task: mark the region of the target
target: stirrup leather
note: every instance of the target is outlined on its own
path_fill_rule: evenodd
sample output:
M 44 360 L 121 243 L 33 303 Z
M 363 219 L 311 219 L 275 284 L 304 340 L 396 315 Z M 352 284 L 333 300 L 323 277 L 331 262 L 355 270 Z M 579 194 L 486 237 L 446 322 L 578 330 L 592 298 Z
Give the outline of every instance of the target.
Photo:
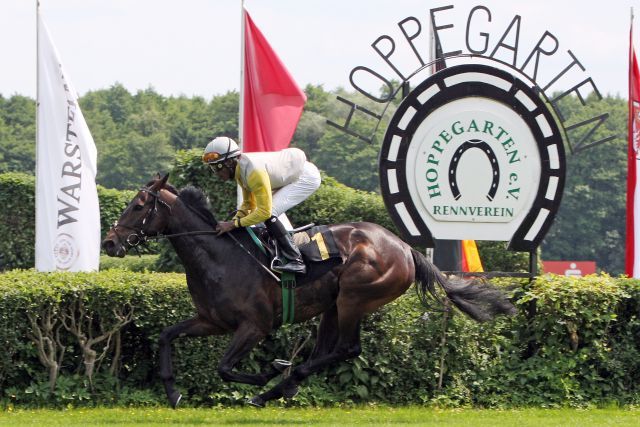
M 275 239 L 272 241 L 273 245 L 275 254 L 270 264 L 270 269 L 282 273 L 294 273 L 305 274 L 307 267 L 302 259 L 290 259 L 281 257 L 279 245 Z M 299 266 L 298 271 L 294 270 L 283 270 L 282 268 L 287 265 L 292 263 L 295 263 Z

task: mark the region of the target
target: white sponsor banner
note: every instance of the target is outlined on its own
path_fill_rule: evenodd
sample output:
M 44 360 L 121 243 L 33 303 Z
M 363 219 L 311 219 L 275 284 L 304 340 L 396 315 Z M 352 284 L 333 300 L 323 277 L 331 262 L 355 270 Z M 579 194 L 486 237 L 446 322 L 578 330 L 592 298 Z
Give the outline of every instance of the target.
M 98 271 L 100 248 L 100 214 L 95 179 L 97 168 L 97 153 L 94 142 L 78 104 L 77 95 L 64 69 L 40 13 L 38 13 L 38 71 L 36 197 L 36 231 L 35 266 L 38 271 Z

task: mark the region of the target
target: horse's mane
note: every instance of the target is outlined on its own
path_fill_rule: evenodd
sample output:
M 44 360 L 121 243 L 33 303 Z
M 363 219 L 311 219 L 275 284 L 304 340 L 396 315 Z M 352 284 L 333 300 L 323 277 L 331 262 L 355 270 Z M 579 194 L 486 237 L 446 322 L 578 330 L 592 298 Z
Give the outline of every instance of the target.
M 177 189 L 172 185 L 168 183 L 165 183 L 163 188 L 171 192 L 172 193 L 177 195 L 178 193 Z M 155 184 L 157 180 L 155 179 L 154 179 L 146 183 L 145 189 L 146 187 L 147 189 L 151 187 Z
M 208 206 L 208 201 L 204 193 L 198 188 L 189 185 L 181 190 L 178 195 L 182 202 L 189 207 L 195 212 L 204 220 L 213 227 L 217 226 L 217 221 Z

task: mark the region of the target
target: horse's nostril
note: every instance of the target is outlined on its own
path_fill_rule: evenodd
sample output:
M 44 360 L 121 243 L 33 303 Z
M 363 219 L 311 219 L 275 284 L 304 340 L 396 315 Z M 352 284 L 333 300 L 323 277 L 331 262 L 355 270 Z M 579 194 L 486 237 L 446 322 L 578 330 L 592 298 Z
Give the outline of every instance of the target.
M 101 245 L 104 250 L 108 256 L 113 257 L 124 257 L 126 254 L 126 249 L 123 245 L 116 241 L 107 237 L 106 239 L 102 241 Z
M 120 250 L 118 250 L 118 245 L 114 241 L 109 239 L 105 239 L 102 243 L 102 248 L 104 249 L 108 256 L 114 257 L 115 256 L 124 256 L 124 254 L 119 254 Z
M 114 245 L 114 242 L 110 240 L 104 240 L 102 243 L 102 247 L 103 249 L 108 251 L 111 247 L 112 249 Z

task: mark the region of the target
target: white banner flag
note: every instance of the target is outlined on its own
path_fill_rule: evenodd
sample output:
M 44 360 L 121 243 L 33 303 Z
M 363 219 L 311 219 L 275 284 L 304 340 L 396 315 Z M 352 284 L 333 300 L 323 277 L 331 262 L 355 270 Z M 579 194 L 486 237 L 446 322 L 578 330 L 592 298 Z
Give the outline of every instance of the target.
M 100 241 L 100 212 L 95 180 L 97 169 L 97 153 L 94 142 L 78 104 L 77 95 L 66 73 L 40 14 L 38 12 L 38 72 L 36 186 L 36 244 L 35 253 L 36 269 L 40 271 L 94 271 L 99 269 Z

